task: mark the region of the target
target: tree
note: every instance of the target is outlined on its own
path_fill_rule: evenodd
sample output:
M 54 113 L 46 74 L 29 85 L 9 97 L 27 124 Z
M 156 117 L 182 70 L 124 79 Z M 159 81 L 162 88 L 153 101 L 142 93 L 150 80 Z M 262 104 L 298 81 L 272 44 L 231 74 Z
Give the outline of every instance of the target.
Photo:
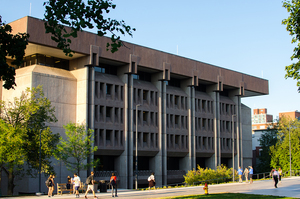
M 289 139 L 291 138 L 291 161 L 292 169 L 299 169 L 300 167 L 300 153 L 299 155 L 300 147 L 300 122 L 298 119 L 292 120 L 283 117 L 282 119 L 281 117 L 279 124 L 278 139 L 276 145 L 270 147 L 271 161 L 271 165 L 274 169 L 275 168 L 281 167 L 283 171 L 289 171 L 290 167 Z
M 298 45 L 294 48 L 294 52 L 292 56 L 291 55 L 291 60 L 297 59 L 297 62 L 285 67 L 286 73 L 285 78 L 292 78 L 296 80 L 297 80 L 298 92 L 300 92 L 300 64 L 299 60 L 300 56 L 300 42 L 299 44 L 300 38 L 300 28 L 299 30 L 300 23 L 300 19 L 299 21 L 300 15 L 300 0 L 284 0 L 283 3 L 283 7 L 286 8 L 289 13 L 290 14 L 288 18 L 283 20 L 282 24 L 286 25 L 286 29 L 292 37 L 292 43 L 296 43 Z
M 86 0 L 62 0 L 49 0 L 44 2 L 45 10 L 44 16 L 46 33 L 51 33 L 51 39 L 57 43 L 57 47 L 62 50 L 68 56 L 72 57 L 74 52 L 70 47 L 71 42 L 71 38 L 77 38 L 77 32 L 87 28 L 90 29 L 97 28 L 97 36 L 103 36 L 109 33 L 111 34 L 111 43 L 107 43 L 106 48 L 113 53 L 117 51 L 123 44 L 119 35 L 128 35 L 132 36 L 132 31 L 136 30 L 127 25 L 123 20 L 119 21 L 109 18 L 105 18 L 105 15 L 109 13 L 111 9 L 115 9 L 116 5 L 112 4 L 111 0 Z M 3 88 L 10 89 L 16 86 L 14 75 L 15 77 L 15 69 L 12 65 L 21 66 L 27 44 L 29 35 L 24 33 L 20 33 L 16 35 L 11 35 L 11 26 L 2 23 L 0 14 L 0 81 L 2 78 L 5 82 Z M 11 56 L 12 59 L 16 58 L 12 63 L 8 64 L 5 56 Z
M 0 15 L 0 80 L 4 81 L 3 87 L 6 89 L 10 89 L 15 87 L 16 86 L 15 79 L 15 68 L 11 66 L 14 65 L 19 67 L 22 64 L 23 60 L 23 55 L 24 57 L 26 47 L 28 43 L 28 39 L 29 35 L 24 33 L 19 33 L 15 35 L 11 34 L 12 30 L 11 26 L 6 24 L 2 22 L 2 18 Z M 7 56 L 12 57 L 10 58 L 14 60 L 9 65 L 6 58 Z
M 275 145 L 277 141 L 277 135 L 278 131 L 276 127 L 274 128 L 268 128 L 267 132 L 266 132 L 262 134 L 260 140 L 259 138 L 261 149 L 262 149 L 259 158 L 259 163 L 256 168 L 257 172 L 263 172 L 270 171 L 271 169 L 270 162 L 271 164 L 270 147 Z
M 64 53 L 68 56 L 72 56 L 73 52 L 70 48 L 71 39 L 69 37 L 77 38 L 77 32 L 85 28 L 93 29 L 95 26 L 97 29 L 97 36 L 103 36 L 107 34 L 107 33 L 111 33 L 111 43 L 107 43 L 107 50 L 109 50 L 113 53 L 117 51 L 123 44 L 120 39 L 120 36 L 117 36 L 115 32 L 125 35 L 127 34 L 132 36 L 132 31 L 135 31 L 135 29 L 129 26 L 123 21 L 118 21 L 114 19 L 104 17 L 104 14 L 110 12 L 110 9 L 115 9 L 117 5 L 112 4 L 111 0 L 87 0 L 87 6 L 83 0 L 50 0 L 43 3 L 46 9 L 45 14 L 45 25 L 46 33 L 51 33 L 52 35 L 51 39 L 57 42 L 57 47 L 63 50 Z M 66 26 L 70 27 L 71 31 L 67 31 Z
M 59 139 L 59 135 L 51 132 L 50 128 L 46 126 L 46 123 L 57 121 L 54 113 L 54 109 L 51 105 L 51 102 L 45 97 L 41 86 L 31 89 L 27 88 L 25 92 L 23 92 L 19 98 L 15 98 L 13 102 L 0 102 L 1 115 L 0 130 L 0 138 L 1 142 L 0 149 L 0 155 L 1 159 L 0 161 L 1 171 L 3 170 L 8 176 L 8 194 L 12 196 L 14 187 L 14 180 L 16 176 L 22 177 L 25 173 L 32 176 L 36 176 L 36 172 L 39 168 L 39 159 L 37 156 L 40 145 L 39 139 L 41 134 L 41 160 L 42 172 L 46 174 L 53 173 L 54 171 L 50 159 L 53 155 L 55 147 Z M 26 163 L 26 169 L 24 166 Z
M 94 165 L 91 163 L 87 163 L 86 161 L 91 155 L 91 154 L 97 150 L 97 146 L 93 147 L 93 130 L 90 129 L 86 130 L 86 125 L 77 125 L 73 123 L 70 123 L 62 127 L 65 129 L 66 139 L 60 137 L 60 141 L 57 147 L 56 151 L 55 156 L 57 160 L 61 160 L 66 166 L 68 170 L 77 172 L 79 176 L 79 174 L 82 169 L 86 169 Z

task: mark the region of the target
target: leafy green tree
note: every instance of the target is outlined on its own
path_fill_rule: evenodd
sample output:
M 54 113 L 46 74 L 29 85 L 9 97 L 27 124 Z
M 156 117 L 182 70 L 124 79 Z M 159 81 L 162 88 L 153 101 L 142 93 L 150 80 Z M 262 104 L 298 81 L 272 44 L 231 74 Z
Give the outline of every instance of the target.
M 270 128 L 264 133 L 262 134 L 260 140 L 259 138 L 261 149 L 262 149 L 259 158 L 259 163 L 255 169 L 257 170 L 255 171 L 259 173 L 262 172 L 267 172 L 271 170 L 270 161 L 271 163 L 270 147 L 275 145 L 277 141 L 277 136 L 278 130 L 276 127 L 271 129 Z
M 74 53 L 70 47 L 72 39 L 70 38 L 76 38 L 78 31 L 82 31 L 84 29 L 91 29 L 96 28 L 98 37 L 110 34 L 111 42 L 106 45 L 107 49 L 114 53 L 124 44 L 120 39 L 120 35 L 127 35 L 132 36 L 132 32 L 136 30 L 127 25 L 123 20 L 119 21 L 118 20 L 104 17 L 112 10 L 116 8 L 116 5 L 110 0 L 49 0 L 44 2 L 45 10 L 44 16 L 46 33 L 51 33 L 51 39 L 57 43 L 57 47 L 62 50 L 68 56 L 72 57 Z M 2 86 L 7 89 L 15 88 L 13 87 L 16 86 L 15 79 L 15 68 L 11 66 L 21 66 L 26 47 L 28 43 L 29 34 L 21 33 L 14 35 L 11 34 L 11 26 L 2 23 L 0 14 L 0 81 L 1 79 L 6 83 Z M 16 58 L 11 63 L 7 63 L 6 57 Z
M 0 80 L 4 81 L 3 87 L 6 89 L 10 89 L 15 87 L 16 86 L 15 79 L 15 68 L 10 65 L 20 66 L 22 64 L 23 60 L 23 55 L 24 57 L 26 47 L 28 43 L 28 39 L 29 35 L 24 33 L 19 33 L 15 35 L 11 34 L 12 30 L 11 26 L 6 24 L 2 22 L 2 18 L 0 15 Z M 6 58 L 8 56 L 10 57 L 14 60 L 9 64 L 7 63 L 7 59 Z
M 107 43 L 107 50 L 109 50 L 113 53 L 117 51 L 123 44 L 120 39 L 117 33 L 124 35 L 128 34 L 128 35 L 132 36 L 132 31 L 136 30 L 127 25 L 123 20 L 121 21 L 109 18 L 105 18 L 105 14 L 109 13 L 111 9 L 115 9 L 117 5 L 113 4 L 111 0 L 87 0 L 87 4 L 84 0 L 50 0 L 44 3 L 46 9 L 45 14 L 45 23 L 46 33 L 51 33 L 52 35 L 51 39 L 57 42 L 57 47 L 63 50 L 66 55 L 70 56 L 74 53 L 70 48 L 71 41 L 70 37 L 77 38 L 77 32 L 85 28 L 94 29 L 92 28 L 97 28 L 97 36 L 103 36 L 110 32 L 111 36 L 111 43 Z M 70 27 L 72 29 L 70 31 L 66 26 Z
M 285 67 L 286 73 L 285 78 L 292 78 L 296 80 L 297 80 L 298 92 L 300 92 L 300 64 L 299 60 L 300 56 L 300 42 L 299 44 L 300 38 L 300 28 L 299 30 L 300 23 L 300 19 L 299 21 L 300 15 L 300 0 L 284 0 L 283 3 L 283 7 L 286 8 L 289 13 L 290 14 L 288 18 L 283 20 L 282 24 L 286 25 L 286 29 L 292 37 L 292 43 L 296 43 L 298 45 L 294 48 L 294 52 L 292 56 L 291 55 L 291 60 L 297 60 L 297 62 Z
M 271 161 L 271 167 L 276 168 L 277 168 L 281 167 L 284 172 L 289 171 L 290 166 L 289 139 L 291 139 L 291 161 L 292 169 L 299 169 L 300 167 L 300 153 L 299 155 L 300 147 L 300 121 L 296 119 L 295 120 L 291 120 L 286 118 L 281 118 L 279 124 L 278 139 L 276 145 L 270 147 Z
M 25 174 L 35 177 L 37 172 L 36 172 L 39 168 L 39 161 L 38 154 L 40 146 L 40 133 L 41 135 L 41 161 L 42 171 L 46 174 L 53 173 L 54 171 L 50 159 L 53 155 L 55 147 L 59 140 L 59 135 L 51 132 L 50 128 L 46 126 L 46 123 L 57 121 L 54 112 L 54 107 L 51 106 L 51 102 L 45 97 L 41 86 L 39 86 L 30 90 L 28 87 L 25 92 L 23 92 L 19 98 L 15 98 L 13 102 L 8 102 L 0 101 L 0 107 L 1 111 L 0 134 L 1 143 L 0 148 L 0 157 L 1 171 L 3 170 L 8 175 L 8 194 L 12 196 L 14 187 L 14 180 L 16 176 L 21 177 Z
M 66 166 L 68 170 L 77 172 L 79 176 L 79 174 L 82 169 L 86 169 L 91 167 L 95 163 L 88 163 L 87 160 L 97 149 L 97 146 L 93 146 L 94 141 L 93 134 L 93 130 L 89 129 L 87 130 L 85 125 L 77 125 L 74 123 L 70 123 L 64 126 L 66 136 L 66 139 L 60 137 L 60 141 L 58 145 L 57 144 L 57 149 L 55 155 L 56 159 L 62 161 Z

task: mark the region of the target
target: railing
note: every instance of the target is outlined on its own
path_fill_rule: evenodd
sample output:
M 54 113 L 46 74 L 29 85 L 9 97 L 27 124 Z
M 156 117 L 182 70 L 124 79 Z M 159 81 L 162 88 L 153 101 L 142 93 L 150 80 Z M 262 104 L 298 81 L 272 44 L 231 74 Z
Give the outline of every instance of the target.
M 268 179 L 272 178 L 271 174 L 271 170 L 270 172 L 266 172 L 262 173 L 253 174 L 253 179 Z M 300 170 L 296 169 L 298 170 L 292 170 L 291 172 L 291 176 L 300 176 Z M 289 177 L 290 175 L 289 171 L 284 172 L 282 173 L 282 177 Z
M 181 176 L 185 175 L 186 175 L 186 174 L 185 170 L 167 170 L 167 174 L 168 176 L 171 175 L 183 175 Z
M 112 173 L 116 173 L 115 174 L 118 178 L 119 175 L 117 171 L 95 171 L 94 173 L 94 177 L 111 177 Z
M 153 171 L 151 170 L 138 170 L 138 176 L 150 176 Z M 134 176 L 136 173 L 136 171 L 134 171 Z

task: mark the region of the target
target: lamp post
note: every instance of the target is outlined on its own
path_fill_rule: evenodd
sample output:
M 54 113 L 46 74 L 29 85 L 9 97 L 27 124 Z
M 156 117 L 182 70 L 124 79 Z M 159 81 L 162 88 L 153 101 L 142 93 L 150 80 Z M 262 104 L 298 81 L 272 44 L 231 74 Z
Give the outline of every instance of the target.
M 235 179 L 235 171 L 234 167 L 235 169 L 234 162 L 235 164 L 234 157 L 234 145 L 235 147 L 234 140 L 234 120 L 233 120 L 235 116 L 236 118 L 236 114 L 233 114 L 232 117 L 232 160 L 233 174 L 233 179 L 232 179 L 234 183 Z
M 39 192 L 35 194 L 37 195 L 41 195 L 42 194 L 41 191 L 41 135 L 42 129 L 40 129 L 39 132 Z
M 141 104 L 137 104 L 136 107 L 136 157 L 135 168 L 136 172 L 135 179 L 135 188 L 137 191 L 138 187 L 138 108 L 140 105 Z
M 289 154 L 290 158 L 289 156 L 290 160 L 290 178 L 291 176 L 291 140 L 290 129 L 290 125 L 291 125 L 289 121 Z

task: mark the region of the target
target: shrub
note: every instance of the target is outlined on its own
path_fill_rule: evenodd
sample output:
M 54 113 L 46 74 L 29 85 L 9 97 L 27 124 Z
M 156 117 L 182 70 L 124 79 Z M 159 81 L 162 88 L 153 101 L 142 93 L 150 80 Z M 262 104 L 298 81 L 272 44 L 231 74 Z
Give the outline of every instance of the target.
M 225 166 L 224 165 L 218 166 L 216 170 L 215 170 L 208 168 L 205 169 L 200 167 L 201 166 L 197 165 L 197 170 L 193 169 L 193 170 L 188 171 L 188 173 L 184 176 L 185 180 L 184 182 L 190 185 L 196 183 L 218 183 L 227 182 L 231 180 L 232 176 L 232 168 L 228 168 Z

